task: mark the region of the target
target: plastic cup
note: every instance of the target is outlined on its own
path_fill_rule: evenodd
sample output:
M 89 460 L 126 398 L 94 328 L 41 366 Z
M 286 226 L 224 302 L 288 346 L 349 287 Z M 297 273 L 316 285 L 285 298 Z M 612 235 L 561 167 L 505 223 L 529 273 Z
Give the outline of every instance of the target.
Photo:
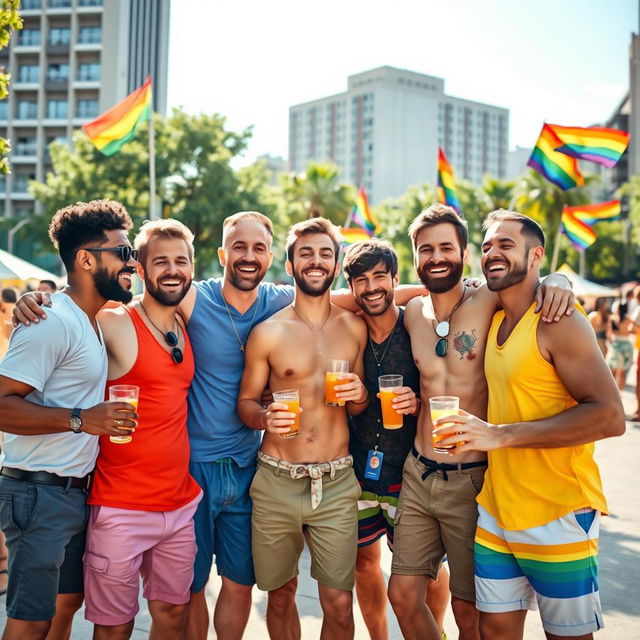
M 109 387 L 109 401 L 126 402 L 134 406 L 137 411 L 139 395 L 139 387 L 134 385 L 116 385 Z M 124 444 L 132 441 L 132 435 L 125 435 L 123 436 L 110 436 L 110 441 L 117 444 Z
M 453 396 L 436 396 L 429 399 L 431 420 L 433 429 L 440 428 L 455 423 L 446 423 L 434 426 L 437 420 L 442 417 L 448 415 L 454 415 L 458 414 L 459 408 L 459 397 Z M 446 435 L 433 433 L 432 437 L 433 449 L 436 453 L 448 453 L 457 446 L 455 445 L 440 446 L 439 442 L 443 439 L 453 434 Z
M 330 359 L 327 364 L 325 384 L 325 403 L 330 406 L 344 406 L 346 402 L 343 398 L 338 398 L 334 387 L 341 384 L 341 378 L 342 374 L 349 373 L 350 361 L 346 360 L 340 360 Z
M 403 387 L 403 375 L 389 374 L 378 377 L 380 402 L 381 403 L 383 428 L 388 429 L 400 429 L 403 425 L 403 414 L 397 413 L 392 406 L 392 401 L 396 394 L 396 389 Z
M 289 390 L 275 391 L 272 392 L 273 402 L 286 404 L 289 412 L 295 413 L 294 423 L 290 427 L 290 432 L 279 434 L 281 438 L 291 438 L 299 435 L 300 424 L 299 419 L 299 391 L 296 389 L 287 389 Z

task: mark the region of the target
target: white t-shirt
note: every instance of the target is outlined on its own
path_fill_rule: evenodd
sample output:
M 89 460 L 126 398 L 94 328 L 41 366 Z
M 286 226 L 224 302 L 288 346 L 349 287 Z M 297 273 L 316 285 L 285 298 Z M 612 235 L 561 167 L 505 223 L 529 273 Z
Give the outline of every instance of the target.
M 107 376 L 107 357 L 102 334 L 97 335 L 87 315 L 64 293 L 54 293 L 52 297 L 52 306 L 47 311 L 47 319 L 36 324 L 18 327 L 12 335 L 7 353 L 0 364 L 0 374 L 33 387 L 34 391 L 27 395 L 24 399 L 42 406 L 69 408 L 89 408 L 103 401 Z M 64 476 L 82 477 L 93 469 L 98 451 L 98 437 L 83 433 L 76 434 L 70 431 L 61 433 L 28 436 L 5 433 L 1 461 L 2 465 L 30 471 L 45 471 Z

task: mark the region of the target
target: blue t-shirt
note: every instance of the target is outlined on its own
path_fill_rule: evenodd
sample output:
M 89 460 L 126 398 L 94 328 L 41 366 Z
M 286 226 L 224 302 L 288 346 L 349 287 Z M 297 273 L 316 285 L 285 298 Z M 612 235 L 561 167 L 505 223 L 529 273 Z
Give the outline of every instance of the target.
M 8 351 L 0 366 L 0 374 L 33 387 L 34 391 L 25 396 L 26 400 L 42 406 L 86 409 L 103 402 L 107 373 L 107 356 L 102 336 L 98 337 L 88 317 L 66 293 L 54 293 L 52 297 L 52 306 L 47 311 L 47 320 L 27 327 L 21 325 L 12 334 Z M 20 435 L 5 433 L 0 464 L 29 471 L 45 471 L 63 476 L 83 477 L 93 469 L 98 451 L 98 437 L 85 433 L 76 434 L 70 431 L 60 433 L 37 435 Z
M 195 358 L 195 374 L 189 393 L 188 429 L 190 440 L 192 462 L 210 462 L 226 457 L 232 458 L 239 466 L 244 467 L 254 463 L 261 441 L 262 432 L 249 428 L 241 422 L 236 409 L 238 392 L 244 367 L 244 354 L 240 349 L 239 338 L 244 344 L 253 327 L 293 302 L 294 290 L 292 286 L 261 283 L 258 288 L 258 296 L 254 304 L 242 315 L 230 305 L 231 322 L 222 295 L 222 278 L 195 283 L 197 293 L 195 305 L 187 327 Z

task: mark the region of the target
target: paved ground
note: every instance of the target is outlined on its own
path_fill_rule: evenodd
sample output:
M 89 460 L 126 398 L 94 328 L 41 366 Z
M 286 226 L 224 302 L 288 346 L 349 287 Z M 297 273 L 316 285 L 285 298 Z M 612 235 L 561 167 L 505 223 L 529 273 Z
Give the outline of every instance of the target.
M 640 640 L 640 490 L 637 478 L 640 447 L 640 423 L 627 423 L 627 433 L 622 437 L 597 443 L 597 454 L 609 503 L 610 516 L 603 520 L 600 542 L 601 555 L 600 570 L 600 581 L 606 628 L 596 635 L 597 640 Z M 315 584 L 309 577 L 309 557 L 305 550 L 300 567 L 301 580 L 297 601 L 302 620 L 302 635 L 305 640 L 319 638 L 322 618 Z M 255 589 L 250 620 L 245 636 L 249 640 L 260 640 L 268 637 L 264 620 L 266 595 Z M 136 620 L 134 640 L 142 640 L 147 637 L 150 622 L 145 605 L 141 602 L 141 611 Z M 536 615 L 529 613 L 525 636 L 526 640 L 543 640 L 544 636 Z M 71 640 L 88 640 L 91 636 L 91 626 L 78 613 Z M 356 639 L 365 640 L 369 636 L 356 606 Z M 632 389 L 628 389 L 622 395 L 628 415 L 636 408 Z M 400 639 L 401 635 L 390 607 L 388 611 L 392 640 Z M 208 588 L 208 601 L 213 607 L 218 587 L 217 580 L 212 580 Z M 449 610 L 445 623 L 450 638 L 457 637 L 453 618 Z M 389 573 L 390 555 L 387 551 L 383 559 L 385 574 Z M 0 616 L 0 624 L 5 611 L 2 605 Z M 212 630 L 209 638 L 216 638 Z

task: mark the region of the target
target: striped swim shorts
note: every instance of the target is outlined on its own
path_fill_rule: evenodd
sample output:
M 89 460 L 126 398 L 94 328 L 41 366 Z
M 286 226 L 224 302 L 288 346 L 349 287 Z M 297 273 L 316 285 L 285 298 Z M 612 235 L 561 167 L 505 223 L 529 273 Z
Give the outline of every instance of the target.
M 380 538 L 386 533 L 389 548 L 393 551 L 393 544 L 394 522 L 401 485 L 400 483 L 388 486 L 386 491 L 381 495 L 360 481 L 362 491 L 358 501 L 358 547 L 368 546 Z
M 526 530 L 509 531 L 500 528 L 493 516 L 479 505 L 479 517 L 475 540 L 475 564 L 476 606 L 481 612 L 498 613 L 520 610 L 539 610 L 545 632 L 561 636 L 576 636 L 589 634 L 604 627 L 598 588 L 598 544 L 600 513 L 587 508 L 571 512 L 547 524 Z

